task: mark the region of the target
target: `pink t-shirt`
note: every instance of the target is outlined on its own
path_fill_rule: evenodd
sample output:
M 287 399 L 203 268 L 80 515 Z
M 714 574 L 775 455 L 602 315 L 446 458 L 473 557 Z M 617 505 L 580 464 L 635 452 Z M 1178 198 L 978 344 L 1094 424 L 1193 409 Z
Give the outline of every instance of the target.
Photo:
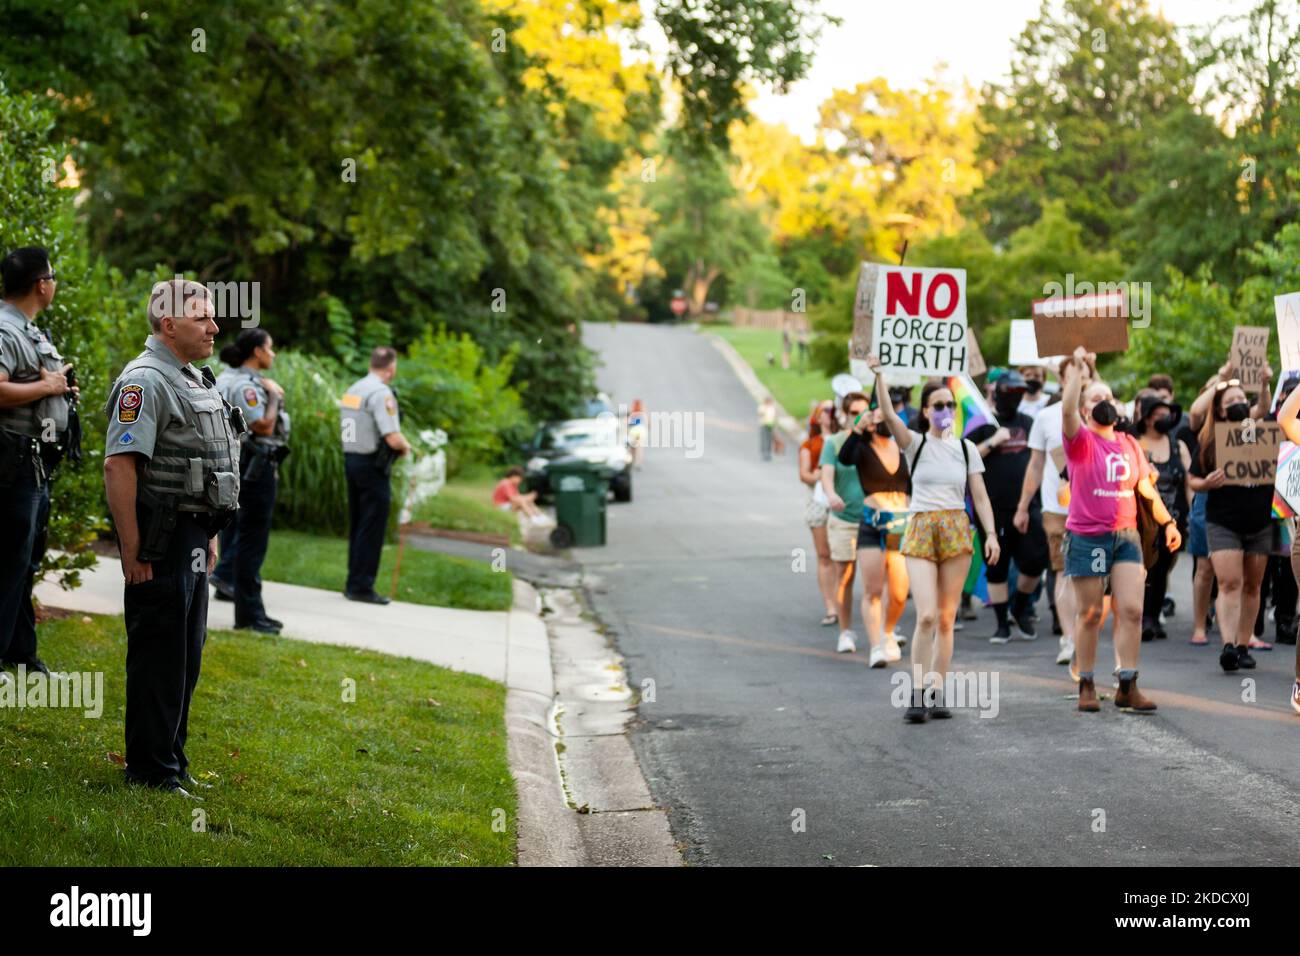
M 1118 432 L 1114 441 L 1103 438 L 1086 426 L 1081 426 L 1073 438 L 1065 437 L 1063 442 L 1067 457 L 1071 494 L 1066 527 L 1069 531 L 1086 535 L 1104 534 L 1137 527 L 1135 489 L 1138 483 L 1150 470 L 1147 460 L 1132 437 Z

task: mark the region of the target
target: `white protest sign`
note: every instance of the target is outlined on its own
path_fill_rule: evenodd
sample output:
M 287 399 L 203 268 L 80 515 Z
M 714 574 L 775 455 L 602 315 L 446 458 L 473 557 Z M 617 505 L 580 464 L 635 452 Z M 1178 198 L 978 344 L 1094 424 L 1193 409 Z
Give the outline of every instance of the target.
M 966 373 L 970 354 L 967 346 L 966 275 L 964 269 L 880 267 L 874 293 L 872 346 L 891 382 L 903 380 L 896 374 L 945 376 Z
M 1300 291 L 1277 296 L 1274 298 L 1278 333 L 1278 338 L 1281 360 L 1280 364 L 1282 369 L 1293 369 L 1300 368 Z
M 1053 356 L 1045 357 L 1038 354 L 1037 340 L 1033 319 L 1012 319 L 1010 325 L 1010 333 L 1008 357 L 1008 365 L 1017 368 L 1030 365 L 1046 366 L 1055 372 L 1063 356 Z

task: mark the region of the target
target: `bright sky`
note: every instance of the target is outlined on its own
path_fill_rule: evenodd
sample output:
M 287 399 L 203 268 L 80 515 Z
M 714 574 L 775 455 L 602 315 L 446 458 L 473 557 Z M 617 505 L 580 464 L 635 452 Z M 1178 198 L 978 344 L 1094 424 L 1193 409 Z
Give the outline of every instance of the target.
M 894 87 L 917 87 L 933 74 L 936 64 L 946 63 L 946 78 L 955 84 L 966 78 L 976 87 L 985 81 L 1000 79 L 1007 69 L 1013 40 L 1041 8 L 1041 0 L 853 0 L 822 0 L 822 10 L 843 20 L 841 26 L 824 31 L 809 74 L 783 97 L 764 90 L 752 105 L 753 112 L 766 122 L 783 123 L 810 142 L 819 106 L 834 89 L 847 89 L 876 76 L 884 76 Z M 1201 25 L 1249 5 L 1247 0 L 1156 0 L 1151 4 L 1179 26 Z M 653 48 L 661 48 L 662 35 L 652 21 L 653 0 L 641 0 L 647 26 L 643 33 Z

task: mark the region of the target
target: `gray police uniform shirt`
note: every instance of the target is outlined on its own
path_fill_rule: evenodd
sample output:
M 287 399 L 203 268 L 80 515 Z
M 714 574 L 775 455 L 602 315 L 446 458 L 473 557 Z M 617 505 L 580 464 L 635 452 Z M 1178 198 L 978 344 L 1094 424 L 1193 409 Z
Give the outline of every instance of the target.
M 397 402 L 391 389 L 372 372 L 351 386 L 339 402 L 342 428 L 342 444 L 345 453 L 372 454 L 378 450 L 382 437 L 401 430 Z
M 216 511 L 213 505 L 205 500 L 203 486 L 210 473 L 234 472 L 235 497 L 227 506 L 236 507 L 240 448 L 218 391 L 205 383 L 199 370 L 192 363 L 184 363 L 161 342 L 152 336 L 146 340 L 144 352 L 126 366 L 112 388 L 105 410 L 109 418 L 104 457 L 128 453 L 142 454 L 148 461 L 140 472 L 140 486 L 153 493 L 175 497 L 182 511 Z M 157 369 L 136 364 L 147 357 L 179 373 L 179 382 Z M 185 395 L 178 394 L 178 386 L 185 388 Z
M 242 366 L 224 369 L 216 378 L 216 387 L 226 401 L 242 410 L 245 421 L 250 426 L 264 417 L 268 407 L 268 392 L 261 372 Z M 257 435 L 251 429 L 245 433 L 244 437 L 255 444 L 273 447 L 285 445 L 289 434 L 290 420 L 285 407 L 285 400 L 281 399 L 275 426 L 270 435 Z
M 6 374 L 10 382 L 23 383 L 39 381 L 41 368 L 59 372 L 66 362 L 45 334 L 18 308 L 7 302 L 0 301 L 0 370 Z M 67 430 L 69 402 L 65 395 L 47 397 L 24 405 L 0 409 L 0 428 L 31 438 L 57 438 Z M 55 435 L 47 435 L 47 422 L 53 431 Z

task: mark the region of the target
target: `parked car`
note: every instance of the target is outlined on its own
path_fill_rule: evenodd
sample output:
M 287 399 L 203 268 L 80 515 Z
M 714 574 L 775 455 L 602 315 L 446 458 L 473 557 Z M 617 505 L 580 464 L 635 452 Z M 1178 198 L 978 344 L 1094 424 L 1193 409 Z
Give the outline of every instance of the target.
M 610 487 L 617 502 L 629 502 L 632 497 L 632 454 L 622 439 L 616 420 L 610 417 L 573 419 L 545 424 L 524 449 L 529 455 L 525 471 L 526 489 L 537 491 L 539 501 L 548 500 L 551 494 L 548 471 L 551 462 L 557 458 L 576 456 L 590 462 L 605 466 L 611 474 Z

